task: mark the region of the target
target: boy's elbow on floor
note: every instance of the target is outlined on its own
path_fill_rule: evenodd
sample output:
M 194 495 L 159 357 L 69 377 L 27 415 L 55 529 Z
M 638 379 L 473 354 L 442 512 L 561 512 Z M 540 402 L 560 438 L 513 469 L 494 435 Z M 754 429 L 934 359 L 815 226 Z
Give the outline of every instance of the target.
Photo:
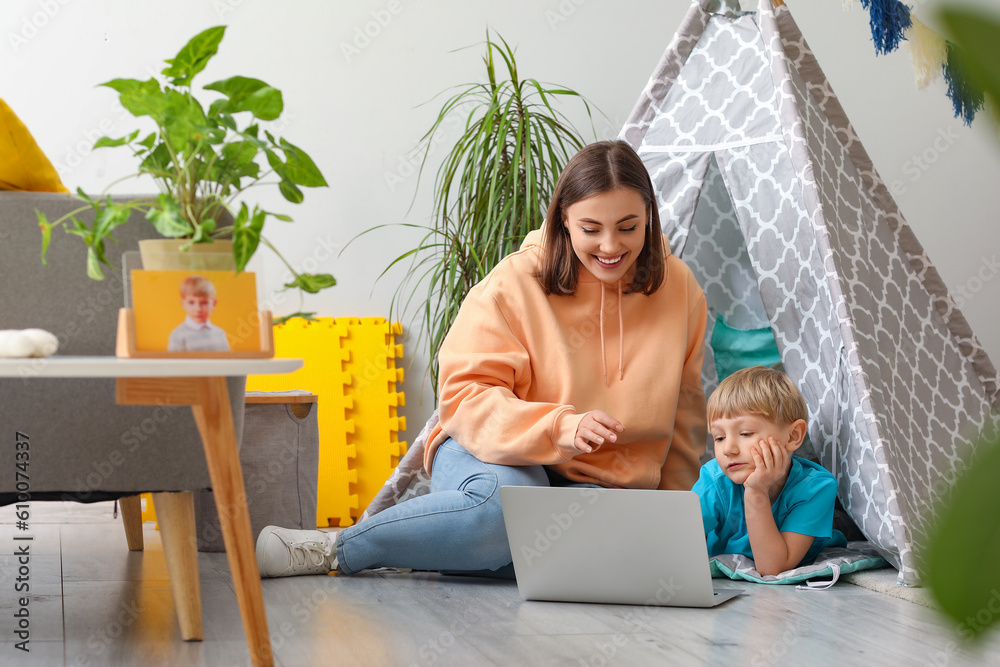
M 754 562 L 758 573 L 763 576 L 774 576 L 791 569 L 795 567 L 795 564 L 779 563 L 763 563 Z

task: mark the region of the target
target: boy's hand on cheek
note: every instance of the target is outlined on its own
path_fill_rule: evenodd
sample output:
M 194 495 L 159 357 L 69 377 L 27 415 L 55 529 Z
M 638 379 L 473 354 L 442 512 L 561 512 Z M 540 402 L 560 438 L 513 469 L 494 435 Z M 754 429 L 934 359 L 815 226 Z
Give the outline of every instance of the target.
M 773 437 L 768 437 L 767 441 L 761 440 L 758 446 L 752 448 L 751 452 L 755 465 L 755 469 L 747 478 L 744 483 L 744 488 L 760 491 L 769 495 L 772 487 L 781 483 L 787 473 L 789 454 L 782 446 L 777 443 Z

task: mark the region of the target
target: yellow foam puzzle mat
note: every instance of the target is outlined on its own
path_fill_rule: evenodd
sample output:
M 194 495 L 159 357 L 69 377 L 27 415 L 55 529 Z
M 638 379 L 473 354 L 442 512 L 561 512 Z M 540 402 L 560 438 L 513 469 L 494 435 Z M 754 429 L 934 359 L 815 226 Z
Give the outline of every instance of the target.
M 157 521 L 151 493 L 142 493 L 140 496 L 141 515 L 143 523 L 152 521 L 153 522 Z
M 304 366 L 293 373 L 281 375 L 248 376 L 247 391 L 266 391 L 307 390 L 318 395 L 319 456 L 317 517 L 320 527 L 353 525 L 389 476 L 406 450 L 406 442 L 399 441 L 398 434 L 406 428 L 405 417 L 397 415 L 397 408 L 405 405 L 404 393 L 396 391 L 396 383 L 403 381 L 403 370 L 396 367 L 395 360 L 402 357 L 403 347 L 394 341 L 403 333 L 400 323 L 389 324 L 384 318 L 321 318 L 313 321 L 295 319 L 274 327 L 275 357 L 303 358 Z

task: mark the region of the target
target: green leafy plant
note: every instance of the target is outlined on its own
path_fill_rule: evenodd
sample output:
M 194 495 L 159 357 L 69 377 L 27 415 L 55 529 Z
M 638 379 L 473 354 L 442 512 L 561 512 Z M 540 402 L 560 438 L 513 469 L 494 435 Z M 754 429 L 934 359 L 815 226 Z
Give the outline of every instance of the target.
M 150 117 L 156 128 L 139 139 L 140 129 L 122 138 L 100 137 L 94 147 L 128 147 L 140 161 L 137 172 L 110 184 L 103 194 L 92 198 L 78 188 L 76 196 L 84 205 L 51 223 L 37 210 L 42 236 L 42 261 L 46 256 L 53 228 L 63 226 L 67 232 L 81 238 L 88 248 L 87 273 L 92 279 L 104 279 L 102 265 L 109 266 L 106 243 L 113 240 L 114 229 L 129 221 L 133 211 L 139 210 L 162 237 L 190 241 L 186 246 L 231 238 L 236 269 L 242 271 L 261 243 L 273 250 L 295 277 L 285 287 L 313 293 L 337 283 L 332 275 L 298 273 L 262 234 L 267 216 L 290 223 L 291 217 L 242 203 L 235 211 L 235 199 L 249 188 L 268 183 L 265 179 L 274 176 L 281 195 L 292 204 L 303 201 L 302 187 L 319 187 L 328 185 L 312 159 L 299 147 L 260 128 L 257 121 L 276 121 L 284 110 L 281 92 L 259 79 L 237 76 L 207 84 L 202 89 L 220 94 L 206 109 L 192 93 L 192 82 L 217 52 L 226 28 L 222 25 L 205 30 L 190 40 L 161 72 L 165 80 L 115 79 L 102 84 L 118 92 L 122 106 L 135 117 Z M 145 174 L 152 177 L 161 192 L 156 196 L 117 202 L 106 193 L 116 183 Z M 80 220 L 83 211 L 93 211 L 93 221 Z M 257 162 L 266 157 L 267 169 Z
M 527 233 L 541 225 L 556 182 L 568 159 L 586 143 L 554 103 L 556 97 L 571 97 L 580 101 L 591 119 L 591 104 L 575 91 L 519 76 L 514 51 L 501 36 L 496 42 L 487 34 L 484 60 L 488 81 L 457 86 L 458 91 L 445 101 L 430 129 L 421 140 L 427 147 L 446 140 L 446 132 L 456 126 L 462 131 L 438 168 L 434 182 L 432 224 L 400 223 L 426 232 L 417 245 L 395 259 L 384 269 L 382 276 L 402 262 L 410 261 L 409 271 L 395 292 L 390 310 L 406 313 L 417 307 L 421 324 L 418 346 L 428 340 L 431 357 L 429 370 L 436 398 L 438 373 L 437 353 L 469 289 L 485 277 L 504 256 L 517 249 Z M 425 153 L 418 174 L 418 186 L 428 162 L 429 151 Z M 506 78 L 499 78 L 497 64 L 501 64 Z M 363 233 L 390 225 L 378 225 Z
M 965 467 L 947 501 L 940 510 L 924 556 L 928 585 L 942 612 L 958 624 L 960 635 L 967 639 L 978 637 L 988 628 L 1000 621 L 1000 613 L 994 613 L 1000 603 L 1000 574 L 994 566 L 1000 559 L 1000 469 L 1000 436 L 980 441 L 975 457 Z
M 924 556 L 927 582 L 943 613 L 956 622 L 960 636 L 969 640 L 981 637 L 986 630 L 1000 622 L 1000 613 L 995 612 L 1000 601 L 1000 572 L 994 566 L 1000 558 L 1000 432 L 983 433 L 972 459 L 966 463 L 964 474 L 957 480 L 949 498 L 940 509 Z M 959 58 L 963 71 L 973 84 L 980 88 L 996 110 L 1000 109 L 1000 16 L 990 15 L 982 10 L 955 6 L 943 8 L 941 17 L 951 40 L 959 49 Z M 994 428 L 1000 424 L 1000 416 L 994 415 Z

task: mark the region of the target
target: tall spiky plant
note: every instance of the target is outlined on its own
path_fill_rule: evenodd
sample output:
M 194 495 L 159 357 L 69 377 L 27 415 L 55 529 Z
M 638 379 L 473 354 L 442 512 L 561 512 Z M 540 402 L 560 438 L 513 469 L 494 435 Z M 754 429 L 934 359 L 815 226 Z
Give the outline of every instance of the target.
M 427 231 L 417 246 L 392 261 L 382 275 L 404 260 L 411 259 L 410 269 L 396 291 L 390 308 L 401 316 L 419 308 L 421 329 L 416 345 L 428 341 L 431 358 L 429 370 L 436 399 L 438 374 L 437 354 L 466 294 L 505 256 L 518 248 L 527 232 L 540 227 L 557 180 L 568 159 L 586 144 L 581 135 L 552 103 L 557 95 L 579 99 L 591 119 L 591 104 L 576 91 L 519 76 L 514 51 L 501 36 L 495 42 L 487 32 L 485 62 L 489 82 L 464 84 L 443 104 L 434 123 L 421 140 L 427 146 L 435 144 L 446 127 L 445 120 L 457 120 L 463 131 L 439 166 L 434 180 L 432 221 L 430 225 L 402 224 Z M 428 162 L 429 151 L 425 153 L 418 174 L 418 187 Z M 506 78 L 497 78 L 498 63 L 506 70 Z

